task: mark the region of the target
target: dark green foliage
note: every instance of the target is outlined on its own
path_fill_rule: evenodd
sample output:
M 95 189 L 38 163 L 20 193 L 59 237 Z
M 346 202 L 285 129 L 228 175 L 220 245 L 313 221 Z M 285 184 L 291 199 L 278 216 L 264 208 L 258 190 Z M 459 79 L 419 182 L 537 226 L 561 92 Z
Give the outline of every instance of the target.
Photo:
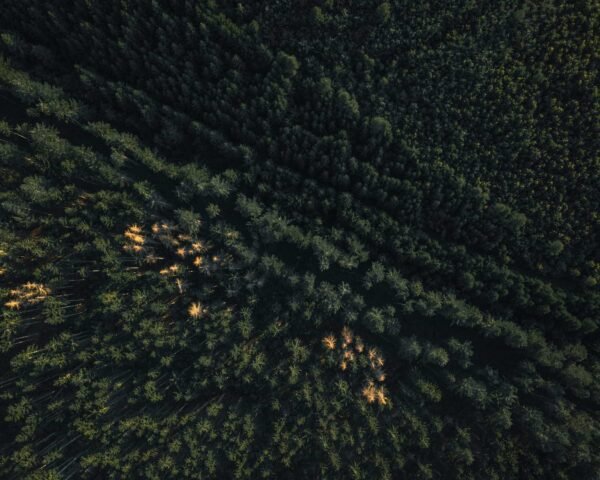
M 376 12 L 377 18 L 381 23 L 385 23 L 389 21 L 390 20 L 391 12 L 391 6 L 389 2 L 383 2 L 377 7 Z
M 598 322 L 600 318 L 600 178 L 597 142 L 599 22 L 598 2 L 450 2 L 312 1 L 232 2 L 159 0 L 152 2 L 6 0 L 0 18 L 0 301 L 0 477 L 14 479 L 179 478 L 599 479 L 600 405 Z

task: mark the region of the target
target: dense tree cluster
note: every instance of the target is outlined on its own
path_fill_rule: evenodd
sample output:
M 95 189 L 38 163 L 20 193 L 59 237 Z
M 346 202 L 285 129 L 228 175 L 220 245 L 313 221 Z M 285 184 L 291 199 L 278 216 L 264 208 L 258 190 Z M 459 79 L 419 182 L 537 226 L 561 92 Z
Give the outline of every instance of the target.
M 117 478 L 600 479 L 600 198 L 598 61 L 600 8 L 597 2 L 438 1 L 288 0 L 231 2 L 158 0 L 151 2 L 5 0 L 0 10 L 0 363 L 0 477 L 19 479 Z

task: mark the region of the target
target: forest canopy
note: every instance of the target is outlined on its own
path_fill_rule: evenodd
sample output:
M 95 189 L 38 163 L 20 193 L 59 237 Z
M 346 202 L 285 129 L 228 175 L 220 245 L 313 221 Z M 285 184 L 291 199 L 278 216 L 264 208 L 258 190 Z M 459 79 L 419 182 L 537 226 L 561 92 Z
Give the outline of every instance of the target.
M 246 0 L 65 1 L 3 0 L 0 10 L 0 478 L 20 480 L 115 479 L 315 479 L 600 480 L 600 95 L 599 91 L 600 3 L 592 1 L 444 1 Z

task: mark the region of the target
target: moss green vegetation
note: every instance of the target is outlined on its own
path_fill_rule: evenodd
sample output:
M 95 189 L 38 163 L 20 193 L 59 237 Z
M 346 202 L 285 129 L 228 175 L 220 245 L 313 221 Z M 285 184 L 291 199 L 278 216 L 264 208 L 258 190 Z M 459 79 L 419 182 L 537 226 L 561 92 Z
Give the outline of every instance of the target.
M 401 1 L 288 0 L 232 2 L 228 0 L 82 1 L 3 0 L 0 11 L 0 477 L 10 479 L 321 479 L 600 480 L 600 214 L 599 95 L 600 5 L 593 1 Z

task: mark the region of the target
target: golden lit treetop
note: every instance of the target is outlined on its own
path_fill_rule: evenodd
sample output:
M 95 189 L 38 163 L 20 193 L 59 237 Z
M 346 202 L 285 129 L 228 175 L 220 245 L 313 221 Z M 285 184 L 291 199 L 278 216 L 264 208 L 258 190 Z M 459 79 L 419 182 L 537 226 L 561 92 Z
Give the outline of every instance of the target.
M 41 283 L 28 282 L 16 288 L 10 290 L 10 296 L 13 298 L 4 304 L 10 309 L 17 309 L 24 305 L 32 305 L 44 301 L 50 293 L 50 289 Z
M 334 350 L 336 347 L 336 340 L 334 336 L 332 335 L 328 335 L 322 339 L 322 342 L 325 347 L 330 350 Z
M 200 241 L 196 241 L 191 244 L 191 248 L 193 252 L 199 253 L 205 250 L 203 245 Z
M 376 387 L 375 382 L 384 383 L 386 376 L 382 369 L 384 362 L 383 357 L 376 348 L 366 348 L 361 338 L 357 336 L 346 326 L 344 326 L 338 338 L 331 333 L 322 339 L 322 343 L 326 349 L 338 352 L 339 369 L 344 372 L 348 371 L 356 374 L 362 366 L 369 365 L 370 369 L 366 372 L 369 379 L 367 384 L 361 391 L 362 396 L 367 400 L 367 403 L 377 403 L 380 405 L 385 405 L 389 402 L 382 387 Z M 353 365 L 352 369 L 348 368 Z
M 201 307 L 200 303 L 196 302 L 194 302 L 189 306 L 188 311 L 189 316 L 193 318 L 198 318 L 202 315 L 203 311 L 202 307 Z
M 380 405 L 385 405 L 388 403 L 388 399 L 384 392 L 383 387 L 379 387 L 376 391 L 377 401 Z
M 363 397 L 367 400 L 367 403 L 373 403 L 376 401 L 377 395 L 377 391 L 373 383 L 369 382 L 363 389 L 361 393 Z
M 5 303 L 5 306 L 10 309 L 16 310 L 21 308 L 21 302 L 17 300 L 10 300 Z

